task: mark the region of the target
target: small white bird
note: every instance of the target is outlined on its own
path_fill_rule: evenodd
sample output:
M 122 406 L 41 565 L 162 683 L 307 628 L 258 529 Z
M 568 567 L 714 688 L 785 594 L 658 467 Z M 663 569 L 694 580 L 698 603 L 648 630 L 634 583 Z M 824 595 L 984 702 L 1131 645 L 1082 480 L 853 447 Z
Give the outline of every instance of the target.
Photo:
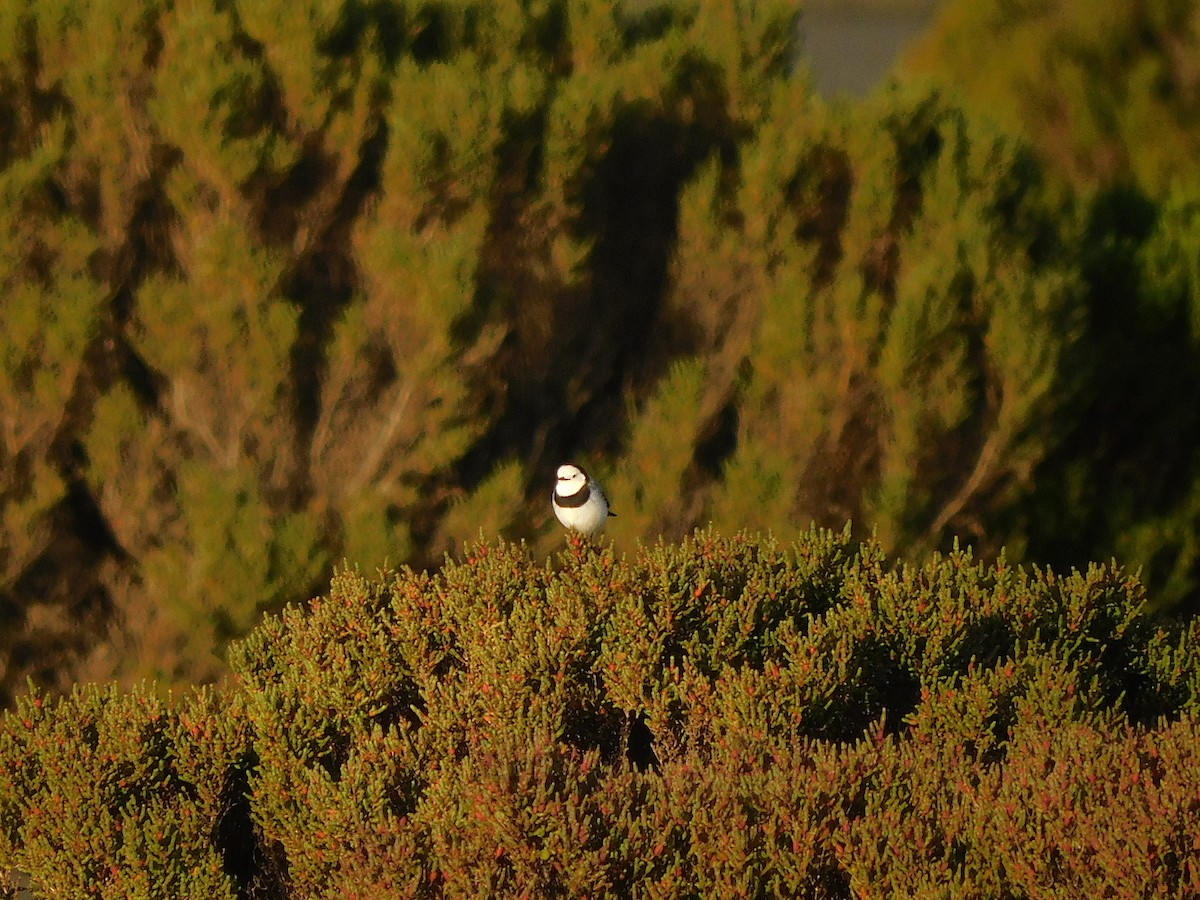
M 561 524 L 590 538 L 603 532 L 608 517 L 616 515 L 610 508 L 602 486 L 582 469 L 572 464 L 564 464 L 557 469 L 557 479 L 552 498 L 554 512 Z

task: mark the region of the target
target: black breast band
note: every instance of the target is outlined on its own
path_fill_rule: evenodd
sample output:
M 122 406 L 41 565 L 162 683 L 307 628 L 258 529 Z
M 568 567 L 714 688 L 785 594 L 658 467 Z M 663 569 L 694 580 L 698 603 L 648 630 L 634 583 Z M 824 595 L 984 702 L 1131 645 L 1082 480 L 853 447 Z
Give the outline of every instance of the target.
M 577 508 L 583 506 L 588 500 L 590 496 L 590 486 L 585 484 L 583 488 L 573 495 L 566 497 L 562 497 L 555 493 L 554 498 L 555 504 L 564 508 Z

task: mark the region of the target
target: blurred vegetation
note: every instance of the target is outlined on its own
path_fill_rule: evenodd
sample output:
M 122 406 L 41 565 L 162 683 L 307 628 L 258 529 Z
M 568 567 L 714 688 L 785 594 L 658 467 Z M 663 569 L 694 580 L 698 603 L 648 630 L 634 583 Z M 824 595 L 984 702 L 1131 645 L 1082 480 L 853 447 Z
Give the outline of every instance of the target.
M 2 702 L 30 675 L 47 688 L 104 677 L 184 685 L 220 677 L 224 647 L 270 611 L 320 593 L 336 563 L 432 565 L 477 533 L 527 539 L 539 555 L 561 543 L 547 503 L 553 467 L 574 458 L 604 478 L 619 516 L 611 528 L 619 549 L 702 525 L 770 530 L 787 540 L 816 523 L 876 533 L 885 551 L 906 556 L 968 540 L 982 554 L 1068 565 L 1113 554 L 1143 571 L 1154 605 L 1184 613 L 1200 608 L 1199 188 L 1187 187 L 1187 78 L 1112 75 L 1114 106 L 1072 137 L 1067 158 L 1012 104 L 974 95 L 943 52 L 927 50 L 922 66 L 963 90 L 922 75 L 853 106 L 828 106 L 812 94 L 797 55 L 795 3 L 401 2 L 28 1 L 0 13 L 0 622 Z M 1176 27 L 1182 6 L 1151 3 L 1092 22 L 1038 19 L 1038 5 L 1002 4 L 1014 21 L 1048 28 L 1045 47 L 1107 42 L 1087 60 L 1189 60 L 1190 39 L 1137 43 Z M 1063 82 L 999 43 L 985 68 L 1091 98 L 1093 75 Z M 1145 93 L 1169 111 L 1125 128 Z
M 1200 228 L 1200 10 L 1191 0 L 1161 0 L 1101 7 L 1079 0 L 1016 4 L 999 0 L 953 0 L 944 5 L 936 24 L 899 67 L 906 82 L 947 92 L 1028 144 L 1069 227 L 1083 284 L 1079 349 L 1070 363 L 1081 388 L 1056 429 L 1062 442 L 1045 471 L 1036 517 L 1028 526 L 1029 549 L 1042 558 L 1062 561 L 1082 550 L 1094 556 L 1114 555 L 1142 568 L 1157 605 L 1194 613 L 1200 609 L 1197 587 L 1200 513 Z
M 1177 182 L 1195 183 L 1200 145 L 1200 14 L 1193 0 L 1156 0 L 1099 6 L 1086 0 L 1045 0 L 1041 2 L 1012 2 L 1008 0 L 947 0 L 927 36 L 908 52 L 901 68 L 907 73 L 926 74 L 955 85 L 973 108 L 984 110 L 1004 127 L 1025 135 L 1056 174 L 1084 193 L 1099 186 L 1130 180 L 1156 196 Z

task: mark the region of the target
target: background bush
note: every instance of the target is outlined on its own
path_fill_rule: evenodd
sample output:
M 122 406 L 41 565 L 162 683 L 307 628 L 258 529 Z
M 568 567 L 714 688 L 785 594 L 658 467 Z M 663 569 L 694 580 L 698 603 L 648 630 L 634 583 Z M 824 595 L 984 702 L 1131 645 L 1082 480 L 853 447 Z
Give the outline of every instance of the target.
M 7 706 L 28 675 L 49 689 L 88 679 L 212 682 L 225 670 L 224 647 L 269 612 L 318 594 L 340 559 L 372 569 L 386 559 L 426 568 L 484 528 L 547 554 L 558 539 L 546 498 L 554 466 L 573 457 L 606 477 L 619 515 L 612 530 L 619 549 L 703 527 L 770 529 L 787 541 L 815 523 L 876 533 L 885 551 L 915 558 L 962 535 L 983 555 L 1068 566 L 1114 554 L 1143 571 L 1155 607 L 1194 612 L 1200 563 L 1196 198 L 1185 153 L 1153 154 L 1188 142 L 1188 37 L 1173 41 L 1181 12 L 1165 1 L 1095 23 L 1072 13 L 1044 23 L 1027 4 L 973 38 L 1001 42 L 1029 27 L 1083 66 L 1072 98 L 1129 62 L 1141 74 L 1097 95 L 1104 132 L 1081 128 L 1070 159 L 1106 159 L 1119 136 L 1127 166 L 1072 168 L 1007 105 L 935 86 L 954 61 L 931 50 L 921 74 L 857 104 L 826 104 L 808 90 L 792 3 L 334 3 L 14 2 L 0 19 L 0 304 L 0 697 Z M 1026 68 L 1016 53 L 979 51 L 996 83 L 1034 72 L 1046 92 L 1069 67 Z M 1164 143 L 1129 117 L 1153 93 L 1178 141 Z
M 1039 5 L 967 0 L 947 4 L 934 27 L 905 58 L 901 71 L 929 87 L 941 84 L 970 109 L 986 110 L 988 118 L 1027 141 L 1053 191 L 1073 213 L 1085 286 L 1078 354 L 1069 367 L 1080 376 L 1080 390 L 1056 429 L 1063 441 L 1039 479 L 1039 513 L 1028 521 L 1028 547 L 1049 558 L 1070 559 L 1071 547 L 1091 546 L 1090 557 L 1113 555 L 1141 568 L 1156 605 L 1195 611 L 1197 437 L 1200 393 L 1200 300 L 1195 268 L 1198 184 L 1196 153 L 1197 48 L 1200 40 L 1193 3 L 1163 0 L 1098 10 L 1074 0 Z
M 706 532 L 624 558 L 574 542 L 547 567 L 516 543 L 478 542 L 436 572 L 338 573 L 327 596 L 269 619 L 233 650 L 234 683 L 165 703 L 144 687 L 127 695 L 89 686 L 56 703 L 26 695 L 0 731 L 0 865 L 30 872 L 36 886 L 76 896 L 147 896 L 160 884 L 179 896 L 692 896 L 889 896 L 898 891 L 993 897 L 1075 892 L 1188 895 L 1200 890 L 1200 853 L 1193 836 L 1200 781 L 1200 658 L 1195 625 L 1166 631 L 1144 616 L 1142 587 L 1116 566 L 1066 574 L 977 563 L 967 551 L 933 556 L 921 565 L 895 563 L 873 542 L 858 547 L 846 533 L 811 531 L 794 544 Z

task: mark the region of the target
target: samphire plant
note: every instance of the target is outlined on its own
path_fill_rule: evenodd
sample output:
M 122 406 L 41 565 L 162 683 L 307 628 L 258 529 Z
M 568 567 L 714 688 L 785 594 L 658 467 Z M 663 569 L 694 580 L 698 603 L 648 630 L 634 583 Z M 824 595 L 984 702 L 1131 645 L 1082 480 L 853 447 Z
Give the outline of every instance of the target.
M 150 684 L 131 691 L 88 685 L 57 701 L 32 691 L 4 719 L 0 739 L 0 871 L 27 878 L 39 895 L 72 897 L 885 896 L 908 894 L 974 897 L 1183 895 L 1200 891 L 1200 848 L 1195 839 L 1200 797 L 1200 626 L 1171 629 L 1144 616 L 1142 587 L 1115 564 L 1064 574 L 977 562 L 966 549 L 907 565 L 843 533 L 812 530 L 794 543 L 707 531 L 624 556 L 574 540 L 546 565 L 518 543 L 479 541 L 434 572 L 338 573 L 327 596 L 269 619 L 232 650 L 234 678 L 220 688 L 166 699 Z

